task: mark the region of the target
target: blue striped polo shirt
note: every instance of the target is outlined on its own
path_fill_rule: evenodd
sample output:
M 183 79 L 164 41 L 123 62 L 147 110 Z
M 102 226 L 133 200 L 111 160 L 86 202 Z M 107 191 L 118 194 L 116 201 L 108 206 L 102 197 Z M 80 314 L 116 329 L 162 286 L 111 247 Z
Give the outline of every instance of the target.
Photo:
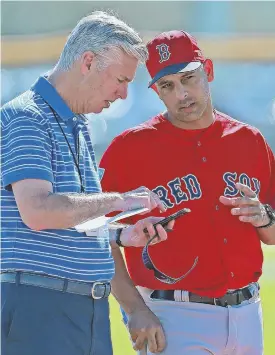
M 2 165 L 1 180 L 1 196 L 2 210 L 1 227 L 2 231 L 1 238 L 1 270 L 23 270 L 86 282 L 103 281 L 108 281 L 112 279 L 114 272 L 114 264 L 111 253 L 108 231 L 100 234 L 96 237 L 88 237 L 83 233 L 79 233 L 73 228 L 55 230 L 55 229 L 38 231 L 32 230 L 25 225 L 21 219 L 11 187 L 12 183 L 25 179 L 37 179 L 46 180 L 52 183 L 54 193 L 80 193 L 80 178 L 69 147 L 53 113 L 54 111 L 76 157 L 76 147 L 79 146 L 79 165 L 86 194 L 102 192 L 101 188 L 95 156 L 87 127 L 87 121 L 84 115 L 75 115 L 70 109 L 55 89 L 45 77 L 41 76 L 30 90 L 4 105 L 1 110 L 2 139 L 1 160 Z

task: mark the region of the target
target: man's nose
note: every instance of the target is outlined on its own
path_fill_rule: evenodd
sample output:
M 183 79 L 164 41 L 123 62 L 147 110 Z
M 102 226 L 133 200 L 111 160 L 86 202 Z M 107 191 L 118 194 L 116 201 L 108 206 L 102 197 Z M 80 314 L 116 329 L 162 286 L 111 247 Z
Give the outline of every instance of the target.
M 180 88 L 176 88 L 176 95 L 177 99 L 182 100 L 186 99 L 188 97 L 188 93 L 186 89 L 183 87 L 178 87 Z
M 128 83 L 125 83 L 127 84 L 121 86 L 118 90 L 118 94 L 119 98 L 121 98 L 123 100 L 127 98 L 128 92 Z

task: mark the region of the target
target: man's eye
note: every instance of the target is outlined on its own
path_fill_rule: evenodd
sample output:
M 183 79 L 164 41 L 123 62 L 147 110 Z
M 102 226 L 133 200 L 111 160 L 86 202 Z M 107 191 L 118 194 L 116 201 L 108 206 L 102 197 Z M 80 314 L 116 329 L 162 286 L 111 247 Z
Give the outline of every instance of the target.
M 193 75 L 189 75 L 191 76 L 187 76 L 186 79 L 188 79 L 188 80 L 194 77 Z
M 124 80 L 117 78 L 117 79 L 119 83 L 123 83 L 124 81 Z
M 172 84 L 168 83 L 161 86 L 162 90 L 163 89 L 171 87 L 171 85 Z

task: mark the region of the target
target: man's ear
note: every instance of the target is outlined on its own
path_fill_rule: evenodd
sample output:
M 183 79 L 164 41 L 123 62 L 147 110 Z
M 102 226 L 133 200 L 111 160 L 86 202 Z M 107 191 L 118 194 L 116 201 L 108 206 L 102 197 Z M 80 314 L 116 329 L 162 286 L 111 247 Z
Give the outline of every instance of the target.
M 95 55 L 93 52 L 89 51 L 82 53 L 82 55 L 80 61 L 81 69 L 81 73 L 84 75 L 88 74 L 88 73 L 91 69 L 91 67 L 95 65 Z
M 208 80 L 208 82 L 212 82 L 214 79 L 214 71 L 213 64 L 212 60 L 208 59 L 206 59 L 203 65 L 204 66 L 204 70 L 207 76 Z

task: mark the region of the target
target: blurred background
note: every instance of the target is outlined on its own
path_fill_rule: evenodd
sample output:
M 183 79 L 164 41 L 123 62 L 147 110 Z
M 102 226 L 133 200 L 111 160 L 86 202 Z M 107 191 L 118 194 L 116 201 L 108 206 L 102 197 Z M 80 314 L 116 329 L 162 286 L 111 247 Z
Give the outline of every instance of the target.
M 173 29 L 184 29 L 196 36 L 204 53 L 214 61 L 215 79 L 212 85 L 213 100 L 216 108 L 238 119 L 256 126 L 263 132 L 273 149 L 275 149 L 275 23 L 275 2 L 209 1 L 58 1 L 2 1 L 2 104 L 29 88 L 39 74 L 47 71 L 55 64 L 68 34 L 80 18 L 88 14 L 95 9 L 111 9 L 139 32 L 145 40 L 149 40 L 157 33 Z M 141 123 L 164 108 L 154 91 L 147 89 L 148 75 L 144 67 L 140 67 L 135 80 L 130 86 L 127 100 L 114 103 L 109 110 L 105 110 L 99 115 L 90 115 L 91 134 L 95 145 L 98 159 L 112 138 L 128 127 Z
M 173 29 L 184 29 L 197 37 L 199 44 L 206 56 L 214 60 L 215 80 L 211 83 L 214 107 L 240 120 L 258 127 L 264 135 L 275 152 L 275 2 L 265 1 L 252 2 L 241 1 L 129 1 L 1 1 L 1 8 L 1 105 L 29 88 L 40 74 L 49 70 L 56 62 L 68 35 L 79 19 L 94 10 L 111 10 L 141 33 L 145 41 L 150 40 L 157 33 Z M 125 101 L 117 101 L 107 110 L 98 115 L 90 115 L 90 130 L 98 161 L 113 137 L 129 127 L 142 123 L 164 108 L 157 96 L 152 90 L 147 89 L 148 75 L 144 67 L 139 67 L 135 81 L 129 87 L 129 95 Z M 275 256 L 274 247 L 265 248 L 265 265 L 262 296 L 264 305 L 266 355 L 275 354 L 275 342 L 271 331 L 275 324 L 275 305 L 273 304 L 275 288 Z M 125 330 L 121 324 L 117 306 L 112 302 L 112 318 L 115 355 L 125 355 L 132 354 Z

